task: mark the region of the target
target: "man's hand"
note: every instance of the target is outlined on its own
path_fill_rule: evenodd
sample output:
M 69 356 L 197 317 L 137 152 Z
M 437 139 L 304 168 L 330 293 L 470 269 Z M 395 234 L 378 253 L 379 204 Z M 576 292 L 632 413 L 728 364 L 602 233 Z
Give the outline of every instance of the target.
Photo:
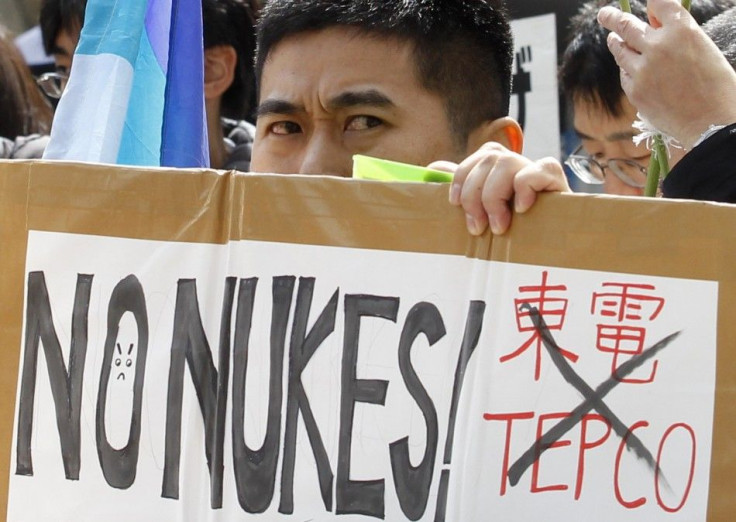
M 736 74 L 719 50 L 677 0 L 648 0 L 650 25 L 613 7 L 603 7 L 598 16 L 599 23 L 612 32 L 607 43 L 621 70 L 621 84 L 628 98 L 644 117 L 659 130 L 678 139 L 689 150 L 710 125 L 724 125 L 736 122 Z
M 538 192 L 557 191 L 569 192 L 570 188 L 560 163 L 552 158 L 533 161 L 510 151 L 498 143 L 489 142 L 458 165 L 450 162 L 435 162 L 428 167 L 453 173 L 454 177 L 450 191 L 450 204 L 464 207 L 468 229 L 472 235 L 481 235 L 489 225 L 494 234 L 503 234 L 509 227 L 511 220 L 511 208 L 520 213 L 527 211 L 534 203 Z

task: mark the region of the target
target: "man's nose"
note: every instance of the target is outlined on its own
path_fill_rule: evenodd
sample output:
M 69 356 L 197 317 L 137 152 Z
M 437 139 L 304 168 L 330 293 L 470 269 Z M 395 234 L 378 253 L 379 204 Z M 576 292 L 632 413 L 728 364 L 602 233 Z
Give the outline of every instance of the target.
M 320 132 L 312 135 L 305 149 L 299 172 L 300 174 L 321 175 L 330 175 L 344 177 L 352 177 L 352 154 L 344 147 L 339 138 L 327 132 Z

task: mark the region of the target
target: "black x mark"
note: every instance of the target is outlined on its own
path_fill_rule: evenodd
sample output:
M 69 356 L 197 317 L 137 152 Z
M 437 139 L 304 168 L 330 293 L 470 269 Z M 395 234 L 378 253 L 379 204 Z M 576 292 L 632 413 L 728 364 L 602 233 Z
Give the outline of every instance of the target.
M 550 429 L 525 452 L 509 469 L 508 475 L 510 486 L 515 486 L 528 468 L 555 442 L 582 420 L 587 413 L 594 409 L 608 421 L 616 434 L 624 440 L 628 448 L 648 464 L 653 471 L 660 474 L 660 478 L 664 479 L 658 466 L 651 453 L 643 444 L 609 408 L 602 400 L 620 381 L 658 353 L 680 335 L 681 331 L 676 332 L 664 338 L 638 355 L 623 363 L 611 377 L 602 383 L 594 390 L 582 379 L 575 372 L 562 355 L 559 348 L 538 309 L 526 303 L 520 307 L 530 312 L 532 321 L 555 365 L 565 380 L 582 394 L 585 400 L 571 412 L 570 416 L 564 419 Z

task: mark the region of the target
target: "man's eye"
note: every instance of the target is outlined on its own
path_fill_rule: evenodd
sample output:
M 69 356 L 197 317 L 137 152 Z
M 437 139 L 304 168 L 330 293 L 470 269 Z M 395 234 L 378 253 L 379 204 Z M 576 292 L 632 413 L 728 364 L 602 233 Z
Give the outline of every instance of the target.
M 285 135 L 296 134 L 301 132 L 301 127 L 297 123 L 290 121 L 282 121 L 271 124 L 270 129 L 271 133 L 278 135 Z
M 379 126 L 383 124 L 382 120 L 376 117 L 370 116 L 362 115 L 360 116 L 351 117 L 348 121 L 345 127 L 345 130 L 353 131 L 357 131 L 366 130 Z
M 590 157 L 595 160 L 599 162 L 604 162 L 606 158 L 604 153 L 592 153 L 594 154 L 590 154 Z

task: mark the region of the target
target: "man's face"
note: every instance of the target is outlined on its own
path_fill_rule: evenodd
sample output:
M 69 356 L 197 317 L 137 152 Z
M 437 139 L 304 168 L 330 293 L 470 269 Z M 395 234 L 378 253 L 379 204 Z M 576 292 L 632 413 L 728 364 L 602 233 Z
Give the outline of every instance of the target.
M 57 72 L 68 73 L 71 67 L 74 52 L 79 41 L 80 31 L 69 32 L 65 29 L 60 29 L 54 42 L 53 56 Z
M 605 165 L 612 159 L 632 160 L 644 167 L 648 166 L 651 153 L 647 148 L 645 142 L 638 145 L 633 144 L 633 137 L 639 132 L 631 126 L 637 118 L 637 111 L 624 96 L 621 101 L 622 109 L 622 114 L 616 118 L 612 116 L 598 104 L 580 100 L 574 101 L 574 128 L 580 139 L 585 152 L 601 164 Z M 606 168 L 604 180 L 604 190 L 606 194 L 629 195 L 643 195 L 643 189 L 629 186 Z M 669 162 L 672 167 L 684 154 L 684 150 L 672 148 Z
M 352 154 L 361 154 L 419 165 L 426 165 L 437 159 L 460 161 L 467 155 L 467 149 L 459 150 L 451 133 L 444 102 L 439 95 L 428 92 L 417 80 L 411 45 L 396 40 L 366 36 L 346 28 L 336 27 L 287 37 L 270 51 L 262 72 L 256 136 L 253 151 L 251 169 L 255 172 L 294 174 L 323 174 L 350 177 L 352 169 Z
M 633 142 L 633 137 L 638 133 L 631 125 L 635 121 L 637 110 L 623 97 L 622 102 L 623 113 L 617 117 L 612 116 L 598 104 L 579 100 L 574 102 L 574 128 L 580 139 L 586 153 L 595 160 L 605 166 L 610 159 L 633 160 L 644 167 L 648 165 L 651 154 L 644 143 L 636 146 Z M 604 191 L 608 194 L 631 195 L 643 195 L 643 189 L 627 185 L 607 168 L 604 179 Z

